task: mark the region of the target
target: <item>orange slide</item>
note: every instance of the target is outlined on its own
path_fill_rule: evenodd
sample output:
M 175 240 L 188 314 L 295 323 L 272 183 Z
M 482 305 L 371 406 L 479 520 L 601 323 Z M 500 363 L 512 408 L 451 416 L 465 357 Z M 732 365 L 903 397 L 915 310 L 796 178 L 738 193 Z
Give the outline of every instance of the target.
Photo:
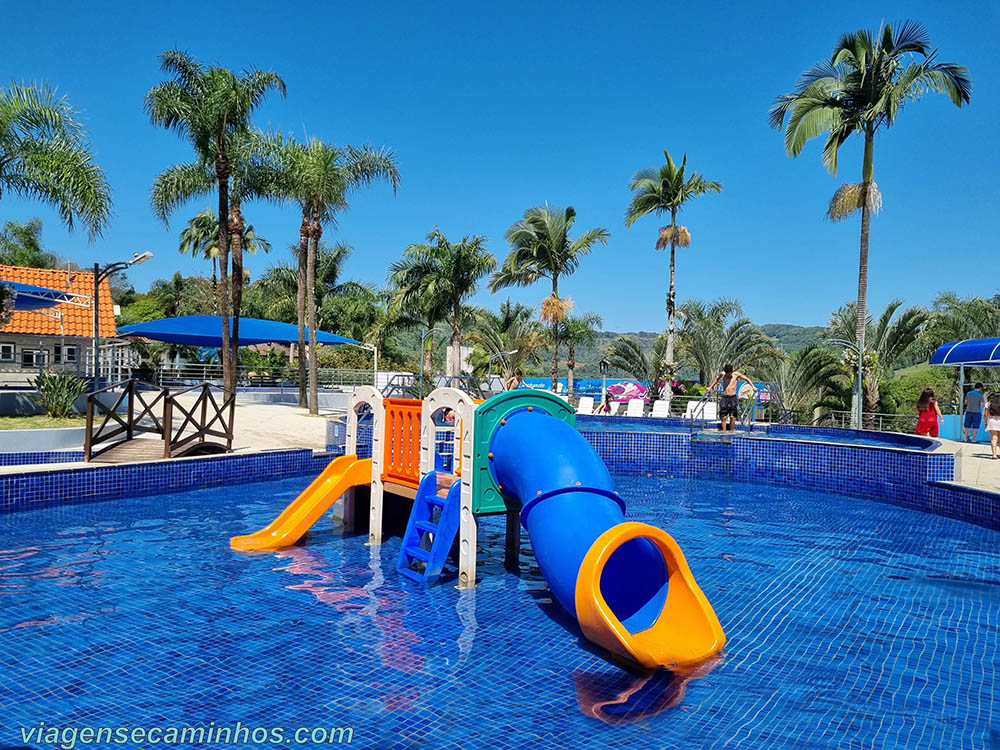
M 252 534 L 232 537 L 230 543 L 232 548 L 240 551 L 263 550 L 273 550 L 291 546 L 348 490 L 354 487 L 370 484 L 372 475 L 372 459 L 359 459 L 354 455 L 340 457 L 331 462 L 315 480 L 266 527 Z

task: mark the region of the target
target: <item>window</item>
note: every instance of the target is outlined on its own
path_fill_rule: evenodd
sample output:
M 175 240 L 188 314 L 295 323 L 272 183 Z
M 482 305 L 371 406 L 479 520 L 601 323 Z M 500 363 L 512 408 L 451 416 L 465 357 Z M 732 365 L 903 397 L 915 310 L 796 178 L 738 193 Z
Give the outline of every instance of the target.
M 72 364 L 78 362 L 78 347 L 75 345 L 65 345 L 57 344 L 53 346 L 53 360 L 55 364 Z
M 47 362 L 47 353 L 43 350 L 27 350 L 23 349 L 21 352 L 21 364 L 23 368 L 37 368 L 44 367 Z
M 0 362 L 15 362 L 15 345 L 12 343 L 0 343 Z

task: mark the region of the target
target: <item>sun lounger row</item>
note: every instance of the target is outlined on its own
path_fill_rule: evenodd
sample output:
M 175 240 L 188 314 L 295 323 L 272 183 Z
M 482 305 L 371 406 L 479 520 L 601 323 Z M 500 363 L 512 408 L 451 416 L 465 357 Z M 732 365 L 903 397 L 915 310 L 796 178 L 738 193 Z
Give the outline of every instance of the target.
M 711 401 L 704 401 L 700 402 L 688 401 L 684 418 L 711 421 L 717 420 L 717 404 Z M 610 406 L 610 413 L 603 413 L 599 411 L 599 405 L 595 410 L 595 401 L 593 397 L 586 396 L 580 398 L 577 409 L 577 414 L 590 415 L 617 416 L 622 405 L 620 402 L 612 402 Z M 641 399 L 629 399 L 621 416 L 634 417 L 645 417 L 645 401 Z M 669 417 L 670 401 L 661 399 L 654 402 L 649 416 L 656 418 L 664 418 Z

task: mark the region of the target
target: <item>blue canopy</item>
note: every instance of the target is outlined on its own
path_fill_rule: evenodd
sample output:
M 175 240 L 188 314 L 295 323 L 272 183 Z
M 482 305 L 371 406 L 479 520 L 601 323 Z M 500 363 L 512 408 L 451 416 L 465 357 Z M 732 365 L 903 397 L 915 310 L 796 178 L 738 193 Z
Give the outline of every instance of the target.
M 196 315 L 161 319 L 131 325 L 121 326 L 117 328 L 119 336 L 144 338 L 171 343 L 202 347 L 222 347 L 221 320 L 219 316 Z M 239 328 L 239 346 L 272 343 L 293 343 L 298 341 L 298 329 L 296 325 L 269 320 L 241 317 Z M 317 331 L 317 343 L 332 345 L 361 343 L 352 339 L 322 331 Z M 233 323 L 230 319 L 230 332 Z M 308 328 L 306 334 L 308 342 Z
M 27 311 L 50 308 L 62 303 L 69 302 L 77 296 L 75 293 L 50 289 L 6 280 L 0 280 L 1 283 L 12 288 L 14 292 L 14 310 Z
M 942 345 L 931 355 L 929 363 L 933 365 L 948 365 L 955 366 L 964 365 L 985 367 L 1000 366 L 1000 337 L 987 338 L 952 342 Z

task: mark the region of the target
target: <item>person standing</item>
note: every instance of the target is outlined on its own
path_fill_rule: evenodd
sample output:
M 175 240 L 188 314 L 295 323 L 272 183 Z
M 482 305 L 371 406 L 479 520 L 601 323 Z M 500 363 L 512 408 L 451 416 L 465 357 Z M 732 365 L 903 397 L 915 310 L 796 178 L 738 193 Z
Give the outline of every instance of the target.
M 721 381 L 722 385 L 722 396 L 720 401 L 719 412 L 722 432 L 726 432 L 728 423 L 728 431 L 735 431 L 735 421 L 738 415 L 738 397 L 739 381 L 743 380 L 756 390 L 751 380 L 744 374 L 734 369 L 732 364 L 726 364 L 723 370 L 708 387 L 708 393 L 712 392 Z
M 1000 442 L 1000 394 L 996 393 L 991 393 L 985 413 L 986 419 L 986 428 L 990 435 L 992 457 L 995 461 L 998 457 L 998 442 Z
M 983 387 L 982 383 L 977 382 L 972 390 L 967 393 L 964 400 L 965 412 L 963 425 L 965 442 L 975 442 L 977 433 L 982 423 L 983 411 L 985 398 L 982 392 Z
M 916 430 L 917 435 L 933 437 L 938 437 L 940 424 L 943 420 L 943 416 L 932 389 L 926 388 L 922 392 L 917 403 L 918 420 Z

